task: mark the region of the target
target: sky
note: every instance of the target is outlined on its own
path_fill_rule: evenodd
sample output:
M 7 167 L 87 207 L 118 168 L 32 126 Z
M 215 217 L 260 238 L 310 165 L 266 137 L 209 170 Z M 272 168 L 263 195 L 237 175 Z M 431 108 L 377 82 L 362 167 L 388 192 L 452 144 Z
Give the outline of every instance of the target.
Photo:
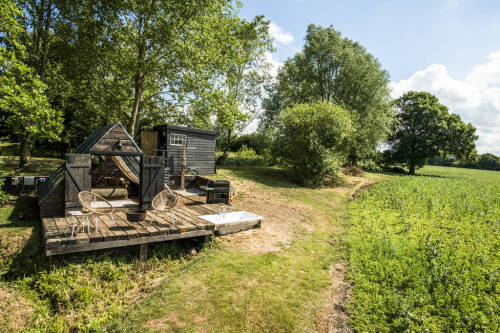
M 391 77 L 392 98 L 396 98 L 410 90 L 427 91 L 436 95 L 442 104 L 447 105 L 451 112 L 459 114 L 465 122 L 470 122 L 475 126 L 480 137 L 476 144 L 479 153 L 490 152 L 500 156 L 500 0 L 345 0 L 341 1 L 313 0 L 242 0 L 243 6 L 240 10 L 240 16 L 250 20 L 256 15 L 264 15 L 270 22 L 270 33 L 274 39 L 275 53 L 267 55 L 276 72 L 281 63 L 302 49 L 307 25 L 312 23 L 324 26 L 332 25 L 345 37 L 359 42 L 376 57 Z

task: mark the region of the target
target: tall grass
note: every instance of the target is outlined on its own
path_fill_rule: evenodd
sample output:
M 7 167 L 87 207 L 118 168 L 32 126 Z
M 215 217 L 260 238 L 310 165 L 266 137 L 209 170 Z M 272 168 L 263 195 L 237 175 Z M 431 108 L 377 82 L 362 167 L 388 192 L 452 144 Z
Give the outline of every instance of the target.
M 350 234 L 346 241 L 349 249 L 350 278 L 354 285 L 354 299 L 350 305 L 352 313 L 352 326 L 357 331 L 375 331 L 379 332 L 400 331 L 498 331 L 500 295 L 499 271 L 500 265 L 500 184 L 484 184 L 472 178 L 406 177 L 395 177 L 391 180 L 377 185 L 363 194 L 361 199 L 350 207 Z

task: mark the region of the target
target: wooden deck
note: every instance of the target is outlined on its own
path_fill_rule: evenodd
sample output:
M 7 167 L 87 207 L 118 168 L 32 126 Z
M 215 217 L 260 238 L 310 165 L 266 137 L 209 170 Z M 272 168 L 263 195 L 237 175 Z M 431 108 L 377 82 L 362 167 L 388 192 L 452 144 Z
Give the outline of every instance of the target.
M 157 211 L 148 211 L 147 220 L 142 222 L 128 222 L 124 212 L 114 212 L 114 223 L 109 216 L 99 216 L 98 225 L 99 232 L 95 232 L 92 220 L 90 237 L 86 232 L 79 230 L 71 237 L 71 225 L 75 219 L 82 219 L 82 216 L 73 216 L 49 218 L 42 218 L 42 225 L 46 256 L 78 252 L 152 243 L 184 238 L 210 236 L 214 234 L 214 224 L 203 220 L 199 216 L 217 213 L 219 208 L 220 204 L 204 204 L 193 198 L 181 197 L 181 201 L 175 209 L 175 223 L 172 223 L 171 214 Z M 150 219 L 151 223 L 146 222 Z

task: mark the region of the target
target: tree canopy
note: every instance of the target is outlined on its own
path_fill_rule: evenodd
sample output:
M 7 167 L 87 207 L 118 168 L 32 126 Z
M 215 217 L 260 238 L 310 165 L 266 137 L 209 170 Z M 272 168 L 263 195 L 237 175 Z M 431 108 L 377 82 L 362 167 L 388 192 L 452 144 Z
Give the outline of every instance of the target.
M 326 101 L 337 104 L 348 110 L 353 120 L 352 124 L 355 130 L 347 141 L 349 161 L 353 164 L 375 152 L 378 143 L 387 137 L 391 126 L 393 115 L 389 93 L 389 74 L 382 69 L 380 63 L 358 43 L 344 37 L 331 26 L 326 28 L 311 24 L 307 29 L 303 50 L 287 60 L 279 71 L 277 80 L 273 86 L 269 88 L 270 93 L 264 104 L 265 110 L 263 118 L 263 127 L 273 127 L 280 114 L 287 108 L 299 103 L 308 103 L 316 101 Z
M 0 4 L 0 83 L 0 110 L 7 115 L 6 120 L 7 125 L 20 139 L 20 167 L 24 166 L 29 160 L 29 144 L 34 137 L 57 141 L 62 130 L 62 119 L 60 113 L 51 108 L 45 94 L 46 86 L 35 73 L 34 69 L 28 66 L 25 46 L 21 42 L 23 29 L 17 20 L 23 17 L 23 13 L 20 7 L 13 1 L 8 0 Z
M 394 102 L 397 112 L 397 118 L 393 134 L 389 138 L 389 149 L 386 153 L 392 161 L 406 165 L 409 169 L 409 174 L 415 174 L 415 169 L 424 165 L 427 159 L 437 156 L 445 157 L 451 155 L 461 159 L 466 159 L 476 154 L 475 149 L 475 141 L 478 137 L 475 133 L 476 129 L 470 124 L 464 123 L 458 115 L 449 113 L 447 107 L 439 103 L 438 98 L 430 93 L 410 91 L 406 93 Z
M 46 97 L 32 96 L 31 101 L 39 106 L 45 105 L 51 110 L 63 110 L 63 121 L 59 112 L 57 119 L 64 125 L 61 152 L 75 147 L 93 128 L 117 121 L 127 124 L 130 132 L 135 136 L 143 128 L 150 128 L 156 124 L 167 122 L 204 128 L 214 128 L 214 119 L 224 128 L 237 129 L 250 120 L 260 102 L 261 88 L 267 74 L 263 52 L 271 49 L 271 40 L 268 33 L 268 22 L 261 15 L 248 22 L 238 16 L 239 3 L 228 0 L 177 1 L 171 0 L 93 0 L 85 1 L 53 0 L 9 1 L 4 4 L 2 20 L 17 28 L 16 48 L 24 52 L 22 60 L 33 79 L 32 87 Z M 18 12 L 7 11 L 7 6 L 13 6 Z M 37 140 L 46 140 L 45 136 L 37 136 Z M 5 26 L 2 31 L 9 31 Z
M 316 102 L 309 104 L 297 104 L 281 113 L 277 120 L 277 136 L 273 148 L 273 154 L 292 168 L 297 179 L 303 184 L 317 186 L 322 182 L 323 178 L 337 169 L 342 165 L 346 139 L 352 132 L 352 123 L 348 111 L 337 105 L 327 102 Z

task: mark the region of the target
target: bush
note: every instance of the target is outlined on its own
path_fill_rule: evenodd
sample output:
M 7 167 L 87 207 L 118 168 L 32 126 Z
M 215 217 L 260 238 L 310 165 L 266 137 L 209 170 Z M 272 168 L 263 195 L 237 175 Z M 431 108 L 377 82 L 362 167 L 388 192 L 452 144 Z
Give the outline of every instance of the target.
M 265 156 L 259 155 L 251 148 L 249 148 L 244 144 L 239 151 L 234 153 L 232 152 L 229 153 L 223 165 L 236 166 L 265 166 L 269 165 L 268 160 Z M 218 158 L 223 154 L 220 152 Z
M 299 104 L 284 111 L 278 119 L 278 134 L 272 149 L 273 155 L 291 167 L 297 180 L 306 185 L 319 186 L 325 177 L 340 170 L 345 155 L 342 149 L 344 141 L 352 133 L 351 120 L 348 111 L 339 106 L 326 102 L 319 102 L 311 104 Z
M 251 133 L 249 134 L 245 134 L 232 139 L 229 149 L 232 152 L 236 152 L 242 149 L 243 146 L 253 149 L 259 156 L 265 154 L 266 150 L 269 150 L 272 142 L 270 137 L 264 134 L 260 133 Z M 225 149 L 227 137 L 227 132 L 226 134 L 220 135 L 217 139 L 217 148 L 222 151 Z
M 356 166 L 348 166 L 343 169 L 343 173 L 346 175 L 357 176 L 363 176 L 363 170 L 360 168 Z

